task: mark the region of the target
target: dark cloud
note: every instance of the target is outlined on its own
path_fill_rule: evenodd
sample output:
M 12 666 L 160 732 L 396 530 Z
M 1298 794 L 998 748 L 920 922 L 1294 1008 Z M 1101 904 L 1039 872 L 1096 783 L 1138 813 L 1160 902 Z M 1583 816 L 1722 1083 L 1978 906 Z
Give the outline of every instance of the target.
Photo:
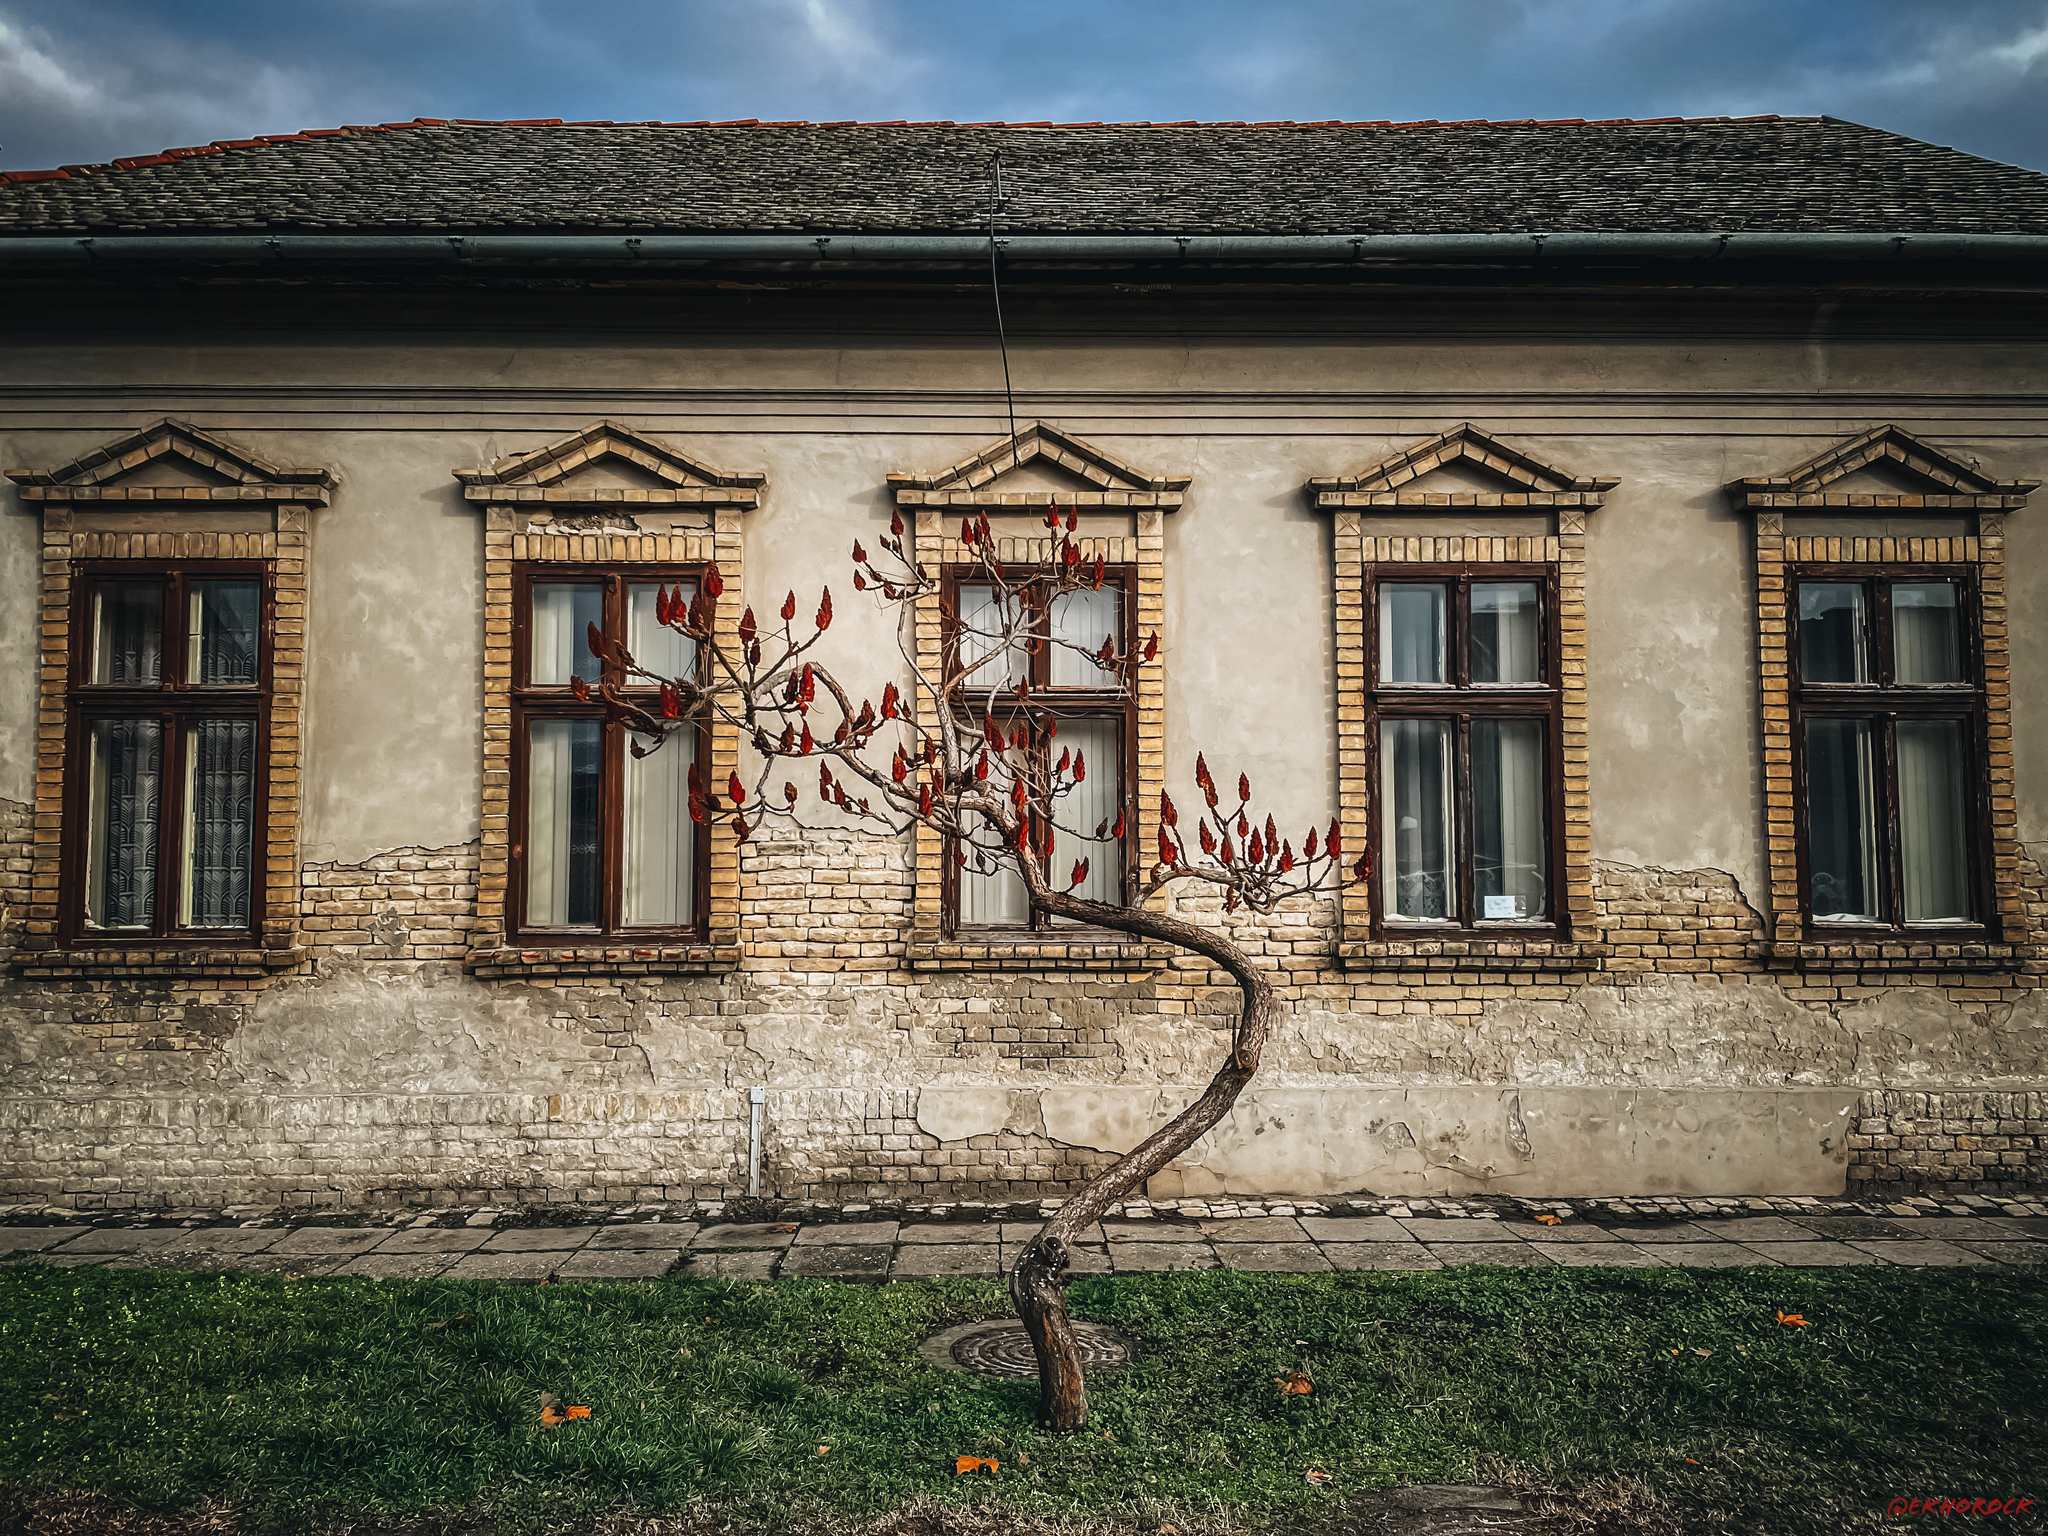
M 243 0 L 0 0 L 0 167 L 29 167 L 142 153 L 177 144 L 415 115 L 476 117 L 1108 120 L 1541 117 L 1831 113 L 2021 164 L 2048 165 L 2048 0 L 1506 0 L 1070 0 L 962 5 L 956 0 L 612 0 L 600 5 L 530 0 L 353 0 L 348 6 L 287 6 Z

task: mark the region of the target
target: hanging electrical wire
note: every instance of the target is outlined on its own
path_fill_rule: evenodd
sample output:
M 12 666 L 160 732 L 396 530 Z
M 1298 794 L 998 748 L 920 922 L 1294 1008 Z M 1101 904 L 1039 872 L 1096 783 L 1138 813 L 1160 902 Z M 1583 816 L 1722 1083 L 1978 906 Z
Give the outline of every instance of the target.
M 997 233 L 997 218 L 1002 205 L 1002 153 L 998 150 L 991 155 L 990 166 L 991 182 L 989 204 L 989 254 L 992 292 L 1004 380 L 1007 413 L 1014 466 L 1019 462 L 1013 388 L 1007 351 L 1007 341 L 1001 305 L 998 256 L 1000 242 Z

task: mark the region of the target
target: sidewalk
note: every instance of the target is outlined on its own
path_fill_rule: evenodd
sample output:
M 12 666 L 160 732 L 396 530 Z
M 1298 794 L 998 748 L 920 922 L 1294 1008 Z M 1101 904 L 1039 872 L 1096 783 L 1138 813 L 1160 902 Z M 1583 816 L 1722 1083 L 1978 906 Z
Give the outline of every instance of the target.
M 1803 1200 L 1503 1202 L 1491 1210 L 1473 1202 L 1355 1201 L 1338 1205 L 1238 1206 L 1240 1214 L 1206 1215 L 1214 1206 L 1154 1210 L 1139 1203 L 1092 1229 L 1072 1260 L 1078 1274 L 1112 1274 L 1222 1268 L 1247 1271 L 1430 1270 L 1461 1264 L 1663 1267 L 2040 1264 L 2048 1261 L 2048 1206 L 2012 1201 L 1867 1203 Z M 250 1271 L 511 1282 L 680 1278 L 762 1279 L 797 1275 L 865 1282 L 1006 1274 L 1045 1218 L 1016 1220 L 1017 1209 L 944 1207 L 885 1218 L 867 1207 L 811 1208 L 776 1223 L 723 1224 L 717 1205 L 696 1209 L 623 1207 L 605 1219 L 563 1222 L 556 1210 L 436 1212 L 379 1224 L 365 1217 L 193 1216 L 178 1222 L 0 1226 L 0 1265 Z

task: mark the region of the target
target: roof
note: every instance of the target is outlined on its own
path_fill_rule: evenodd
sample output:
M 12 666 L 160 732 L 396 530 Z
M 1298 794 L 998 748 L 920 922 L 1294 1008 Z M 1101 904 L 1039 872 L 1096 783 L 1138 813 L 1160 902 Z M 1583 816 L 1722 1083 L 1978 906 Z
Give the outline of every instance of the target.
M 1328 234 L 1540 232 L 1818 232 L 2048 234 L 2048 176 L 1832 118 L 1770 118 L 1582 122 L 1155 124 L 752 123 L 644 124 L 422 120 L 229 141 L 96 165 L 0 174 L 0 236 L 287 232 L 985 233 L 991 154 L 1003 155 L 1006 231 L 1057 234 Z

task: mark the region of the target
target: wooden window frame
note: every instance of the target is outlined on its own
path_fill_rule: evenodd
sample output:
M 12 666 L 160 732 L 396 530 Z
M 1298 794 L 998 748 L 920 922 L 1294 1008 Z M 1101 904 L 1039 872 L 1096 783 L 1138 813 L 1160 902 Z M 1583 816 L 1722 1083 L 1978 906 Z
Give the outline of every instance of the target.
M 1790 563 L 1785 567 L 1789 716 L 1799 920 L 1803 934 L 1811 942 L 1913 939 L 1979 943 L 1995 932 L 1987 916 L 1995 910 L 1990 851 L 1992 844 L 1991 791 L 1987 769 L 1988 700 L 1977 567 L 1957 563 Z M 1874 832 L 1887 920 L 1868 922 L 1817 921 L 1812 910 L 1806 722 L 1814 717 L 1870 720 L 1878 739 L 1877 801 Z M 1903 873 L 1899 851 L 1896 725 L 1901 720 L 1961 720 L 1965 727 L 1963 772 L 1971 791 L 1966 826 L 1967 883 L 1972 905 L 1971 921 L 1912 924 L 1903 921 Z M 1898 686 L 1894 680 L 1890 589 L 1896 582 L 1945 582 L 1958 587 L 1958 628 L 1965 683 Z M 1873 676 L 1865 683 L 1806 683 L 1801 673 L 1799 587 L 1808 582 L 1862 586 L 1870 614 L 1867 664 Z
M 266 895 L 272 713 L 276 640 L 276 580 L 270 563 L 262 559 L 94 559 L 75 562 L 71 580 L 70 643 L 66 676 L 66 761 L 74 765 L 63 785 L 59 931 L 61 942 L 99 949 L 210 950 L 261 943 Z M 98 929 L 87 924 L 85 868 L 90 831 L 89 728 L 94 720 L 153 716 L 164 720 L 154 922 L 148 932 Z M 204 718 L 254 718 L 249 923 L 237 928 L 184 928 L 175 923 L 183 865 L 183 765 L 188 721 Z M 190 623 L 182 595 L 189 581 L 253 579 L 260 588 L 258 682 L 251 688 L 194 687 L 185 678 Z M 92 684 L 88 679 L 93 647 L 92 596 L 102 582 L 159 580 L 163 589 L 163 678 L 155 687 Z
M 1135 689 L 1055 687 L 1049 682 L 1052 647 L 1045 640 L 1050 605 L 1043 601 L 1032 604 L 1035 645 L 1029 649 L 1033 703 L 1061 718 L 1119 721 L 1121 751 L 1119 801 L 1126 818 L 1126 835 L 1116 852 L 1117 901 L 1127 903 L 1133 884 L 1131 832 L 1137 821 L 1133 787 L 1137 781 L 1138 698 Z M 999 941 L 1004 938 L 1079 935 L 1106 932 L 1083 925 L 1054 922 L 1047 914 L 1033 910 L 1021 925 L 967 924 L 960 922 L 960 869 L 955 838 L 946 840 L 942 875 L 944 935 L 949 939 Z M 948 671 L 956 664 L 960 627 L 959 587 L 980 584 L 987 574 L 978 566 L 954 564 L 943 567 L 941 609 Z M 1135 649 L 1138 567 L 1129 563 L 1106 567 L 1103 585 L 1119 588 L 1119 650 L 1128 655 Z M 977 732 L 981 705 L 975 702 L 976 689 L 957 690 L 949 702 L 960 728 Z M 1049 566 L 1005 570 L 1011 580 L 1021 582 L 1052 574 Z M 1039 857 L 1048 882 L 1052 880 L 1051 856 Z M 1034 807 L 1034 824 L 1044 808 Z
M 1383 565 L 1370 571 L 1364 589 L 1365 699 L 1364 755 L 1375 813 L 1363 819 L 1373 875 L 1369 883 L 1371 935 L 1375 941 L 1440 938 L 1467 940 L 1556 940 L 1569 932 L 1566 906 L 1564 713 L 1559 570 L 1555 563 L 1456 562 Z M 1472 723 L 1480 719 L 1541 719 L 1545 734 L 1546 914 L 1543 919 L 1474 920 L 1470 740 Z M 1384 720 L 1453 719 L 1457 919 L 1439 922 L 1389 917 L 1385 910 L 1380 804 L 1385 791 L 1381 770 L 1380 726 Z M 1472 685 L 1469 679 L 1470 589 L 1474 583 L 1529 581 L 1538 585 L 1542 607 L 1539 635 L 1541 685 Z M 1385 684 L 1381 681 L 1380 608 L 1382 586 L 1439 583 L 1451 588 L 1445 645 L 1450 680 L 1441 685 Z
M 605 724 L 607 709 L 594 688 L 587 701 L 576 699 L 569 686 L 541 686 L 531 683 L 532 602 L 534 586 L 602 583 L 605 634 L 623 645 L 627 630 L 626 588 L 631 584 L 699 584 L 705 564 L 521 562 L 512 567 L 511 836 L 508 902 L 512 940 L 543 943 L 706 942 L 709 932 L 710 839 L 700 827 L 694 837 L 690 872 L 693 921 L 686 925 L 622 927 L 623 791 L 628 731 L 622 723 Z M 524 852 L 528 813 L 530 724 L 543 720 L 594 720 L 603 726 L 600 751 L 598 884 L 601 922 L 593 927 L 536 927 L 526 922 L 527 887 Z M 708 711 L 700 708 L 695 717 L 696 760 L 707 777 L 711 770 L 711 731 Z M 658 714 L 659 689 L 645 685 L 619 689 L 623 696 Z

